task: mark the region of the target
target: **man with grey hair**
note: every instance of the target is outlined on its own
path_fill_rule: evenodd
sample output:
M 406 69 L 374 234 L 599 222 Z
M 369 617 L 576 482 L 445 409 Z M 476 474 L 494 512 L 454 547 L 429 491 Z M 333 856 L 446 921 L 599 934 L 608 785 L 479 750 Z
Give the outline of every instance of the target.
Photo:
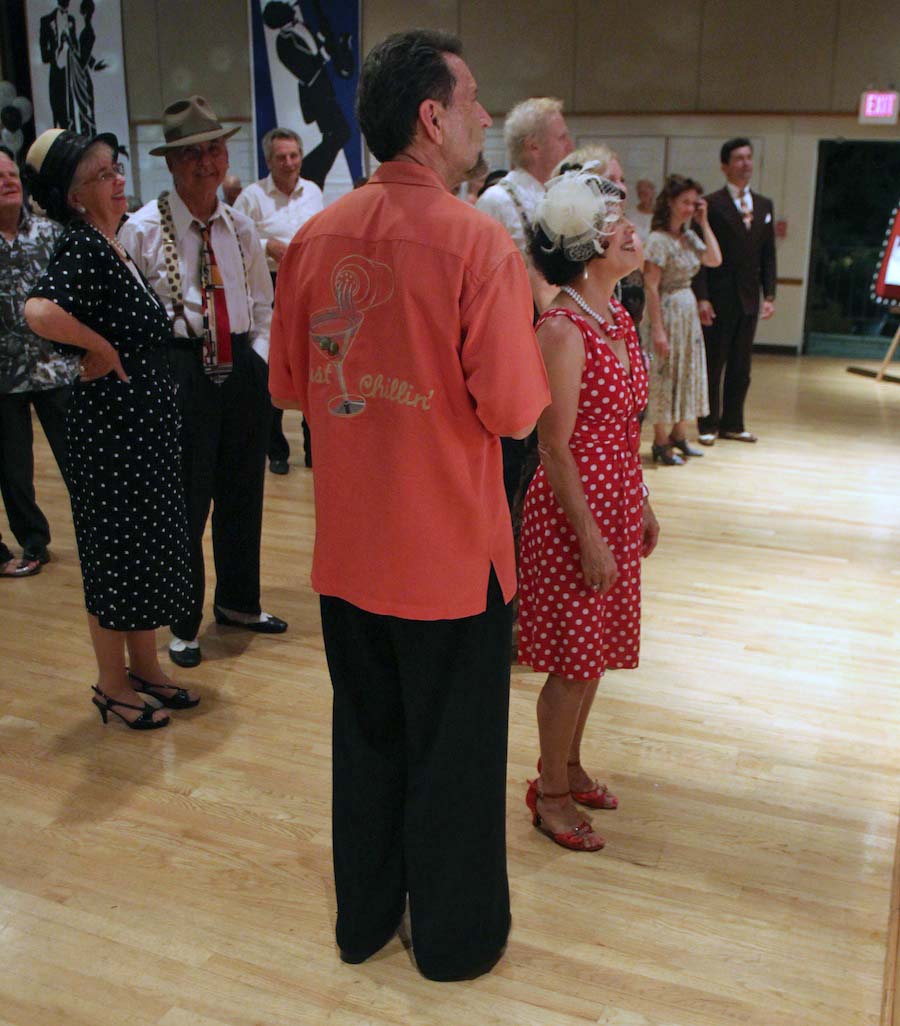
M 246 187 L 236 201 L 235 208 L 248 216 L 255 224 L 274 284 L 279 264 L 292 238 L 308 219 L 323 209 L 323 193 L 317 184 L 300 177 L 303 159 L 302 143 L 298 133 L 286 128 L 276 127 L 266 133 L 262 141 L 263 151 L 270 174 L 265 178 Z M 286 474 L 289 470 L 290 448 L 283 431 L 283 410 L 274 409 L 268 453 L 270 471 L 277 474 Z M 312 466 L 310 436 L 306 418 L 302 420 L 304 441 L 304 460 L 307 467 Z
M 523 100 L 510 110 L 504 122 L 504 136 L 512 169 L 498 182 L 484 191 L 475 207 L 487 213 L 506 228 L 523 257 L 528 272 L 536 316 L 546 309 L 559 287 L 548 284 L 534 267 L 529 252 L 535 210 L 545 191 L 545 183 L 551 176 L 556 165 L 573 150 L 574 145 L 562 113 L 562 102 L 556 98 L 542 97 Z M 537 465 L 536 436 L 523 440 L 502 438 L 504 486 L 513 521 L 514 532 L 517 537 L 525 489 Z
M 483 193 L 476 206 L 503 224 L 522 254 L 528 270 L 535 305 L 540 313 L 558 291 L 555 286 L 549 286 L 533 267 L 528 251 L 534 212 L 545 191 L 544 186 L 556 165 L 573 150 L 574 146 L 563 115 L 561 101 L 554 98 L 541 97 L 527 99 L 514 106 L 505 119 L 504 136 L 509 156 L 511 169 L 506 176 Z

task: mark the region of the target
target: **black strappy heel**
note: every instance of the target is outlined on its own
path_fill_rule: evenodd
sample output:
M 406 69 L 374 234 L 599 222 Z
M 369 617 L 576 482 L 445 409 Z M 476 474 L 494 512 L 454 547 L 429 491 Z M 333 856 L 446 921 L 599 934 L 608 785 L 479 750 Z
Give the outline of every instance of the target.
M 135 688 L 137 692 L 148 694 L 167 708 L 176 709 L 187 709 L 196 707 L 200 703 L 200 698 L 192 699 L 187 690 L 173 685 L 160 685 L 149 682 L 127 669 L 128 677 L 136 683 Z
M 98 686 L 91 686 L 97 697 L 93 697 L 92 702 L 98 709 L 104 724 L 108 722 L 108 714 L 111 712 L 122 720 L 128 728 L 136 730 L 149 730 L 161 728 L 167 726 L 171 720 L 168 716 L 159 720 L 153 720 L 153 714 L 157 711 L 150 703 L 145 703 L 141 706 L 129 704 L 110 698 Z M 133 720 L 129 720 L 116 710 L 115 706 L 141 711 L 141 715 Z

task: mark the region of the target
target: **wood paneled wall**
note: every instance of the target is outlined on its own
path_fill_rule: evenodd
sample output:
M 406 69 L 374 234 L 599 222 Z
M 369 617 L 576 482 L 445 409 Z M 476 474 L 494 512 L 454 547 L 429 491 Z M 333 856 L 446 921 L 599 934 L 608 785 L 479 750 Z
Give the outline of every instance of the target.
M 500 114 L 524 95 L 560 95 L 569 111 L 576 113 L 643 112 L 853 112 L 863 89 L 895 82 L 900 64 L 900 38 L 895 17 L 883 0 L 666 0 L 649 0 L 627 7 L 586 0 L 362 0 L 364 50 L 388 33 L 416 25 L 460 33 L 488 110 Z M 155 120 L 163 104 L 194 90 L 215 99 L 216 110 L 223 118 L 240 119 L 251 116 L 247 0 L 122 0 L 131 119 Z

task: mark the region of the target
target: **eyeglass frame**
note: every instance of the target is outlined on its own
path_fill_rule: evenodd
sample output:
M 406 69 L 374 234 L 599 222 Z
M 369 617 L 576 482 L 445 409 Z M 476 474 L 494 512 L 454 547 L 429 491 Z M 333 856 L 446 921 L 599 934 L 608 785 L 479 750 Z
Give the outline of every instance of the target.
M 126 169 L 123 163 L 119 162 L 114 162 L 90 178 L 80 183 L 80 188 L 94 183 L 107 184 L 120 177 L 124 178 Z

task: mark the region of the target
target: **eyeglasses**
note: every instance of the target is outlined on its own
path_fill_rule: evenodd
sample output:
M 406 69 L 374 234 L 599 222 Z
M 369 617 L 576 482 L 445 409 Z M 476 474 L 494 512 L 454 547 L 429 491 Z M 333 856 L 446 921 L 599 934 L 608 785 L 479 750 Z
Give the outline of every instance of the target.
M 180 161 L 194 163 L 198 163 L 204 158 L 218 159 L 227 153 L 226 145 L 220 141 L 213 141 L 209 143 L 193 145 L 178 148 L 173 151 L 173 155 Z
M 92 178 L 86 180 L 82 185 L 90 184 L 97 182 L 103 184 L 107 184 L 119 177 L 124 177 L 125 173 L 125 167 L 121 162 L 116 162 L 103 169 Z

